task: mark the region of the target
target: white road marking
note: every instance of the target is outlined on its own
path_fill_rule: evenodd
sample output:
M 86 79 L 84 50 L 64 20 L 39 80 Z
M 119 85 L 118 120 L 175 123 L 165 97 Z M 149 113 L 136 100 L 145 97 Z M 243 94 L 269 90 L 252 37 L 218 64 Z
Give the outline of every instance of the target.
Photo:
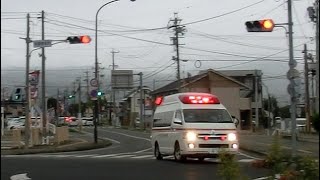
M 102 137 L 104 138 L 99 138 L 101 139 L 108 140 L 118 144 L 122 144 L 118 141 L 110 138 Z
M 103 155 L 90 157 L 93 158 L 99 158 L 108 157 L 117 156 L 119 154 L 110 154 L 106 155 Z
M 252 180 L 266 180 L 272 178 L 270 177 L 263 177 L 254 179 Z
M 142 156 L 138 156 L 132 157 L 130 158 L 136 159 L 149 158 L 154 157 L 154 155 L 144 155 Z
M 60 157 L 58 158 L 68 157 L 75 156 L 73 155 L 48 155 L 48 157 Z
M 246 163 L 254 161 L 254 159 L 241 159 L 237 161 L 240 162 L 245 162 Z
M 304 150 L 297 150 L 304 153 L 307 153 L 312 154 L 312 152 Z
M 113 156 L 109 158 L 122 158 L 136 156 L 134 155 L 121 155 L 119 156 Z
M 75 157 L 79 158 L 86 157 L 99 156 L 96 154 L 92 154 L 94 155 L 78 155 L 73 157 Z
M 151 150 L 153 148 L 147 148 L 149 149 L 145 149 L 140 151 L 132 152 L 135 153 L 139 153 Z
M 252 159 L 259 159 L 260 161 L 260 158 L 257 158 L 243 153 L 239 152 L 239 154 Z
M 10 177 L 10 180 L 30 180 L 32 179 L 28 177 L 27 174 L 28 173 L 24 173 L 22 174 L 17 174 Z

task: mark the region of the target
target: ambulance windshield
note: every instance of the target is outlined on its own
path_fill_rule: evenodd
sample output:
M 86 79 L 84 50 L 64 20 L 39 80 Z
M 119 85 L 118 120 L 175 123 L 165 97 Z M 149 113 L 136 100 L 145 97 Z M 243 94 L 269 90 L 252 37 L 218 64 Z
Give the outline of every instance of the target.
M 185 109 L 183 110 L 184 118 L 185 122 L 188 123 L 233 123 L 233 121 L 227 110 L 223 109 Z

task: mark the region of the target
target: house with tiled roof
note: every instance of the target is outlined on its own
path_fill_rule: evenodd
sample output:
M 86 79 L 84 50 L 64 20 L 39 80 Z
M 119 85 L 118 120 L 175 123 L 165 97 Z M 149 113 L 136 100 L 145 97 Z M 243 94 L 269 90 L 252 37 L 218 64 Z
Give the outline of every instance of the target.
M 199 92 L 210 93 L 216 95 L 220 100 L 223 105 L 227 108 L 231 115 L 235 116 L 237 119 L 241 120 L 240 127 L 242 129 L 247 129 L 251 128 L 252 117 L 251 98 L 249 97 L 242 97 L 241 94 L 247 92 L 248 95 L 252 90 L 250 87 L 243 83 L 221 73 L 212 69 L 208 69 L 208 70 L 197 75 L 176 81 L 162 87 L 151 92 L 151 95 L 155 98 L 160 96 L 164 96 L 181 92 Z

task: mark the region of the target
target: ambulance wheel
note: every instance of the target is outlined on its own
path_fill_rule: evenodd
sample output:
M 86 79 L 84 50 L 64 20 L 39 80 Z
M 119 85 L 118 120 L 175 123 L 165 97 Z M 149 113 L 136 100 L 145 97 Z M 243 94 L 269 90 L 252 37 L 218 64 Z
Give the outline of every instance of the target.
M 158 143 L 156 143 L 155 146 L 154 154 L 157 160 L 162 160 L 163 158 L 160 152 L 160 149 Z
M 178 142 L 175 143 L 174 152 L 174 157 L 176 161 L 180 161 L 181 162 L 186 160 L 186 157 L 182 155 L 181 154 L 180 146 Z

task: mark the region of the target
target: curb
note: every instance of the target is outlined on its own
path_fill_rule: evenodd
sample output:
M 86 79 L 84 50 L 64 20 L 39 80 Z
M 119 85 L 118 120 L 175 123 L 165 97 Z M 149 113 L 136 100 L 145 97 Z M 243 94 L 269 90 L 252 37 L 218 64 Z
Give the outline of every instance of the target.
M 1 151 L 1 154 L 4 155 L 22 155 L 31 154 L 50 153 L 67 152 L 78 151 L 82 151 L 94 149 L 104 148 L 109 146 L 113 144 L 109 141 L 105 140 L 100 140 L 101 143 L 95 144 L 86 141 L 84 142 L 78 142 L 71 144 L 63 145 L 59 147 L 50 147 L 50 149 L 27 149 L 29 150 L 21 149 L 13 149 Z

